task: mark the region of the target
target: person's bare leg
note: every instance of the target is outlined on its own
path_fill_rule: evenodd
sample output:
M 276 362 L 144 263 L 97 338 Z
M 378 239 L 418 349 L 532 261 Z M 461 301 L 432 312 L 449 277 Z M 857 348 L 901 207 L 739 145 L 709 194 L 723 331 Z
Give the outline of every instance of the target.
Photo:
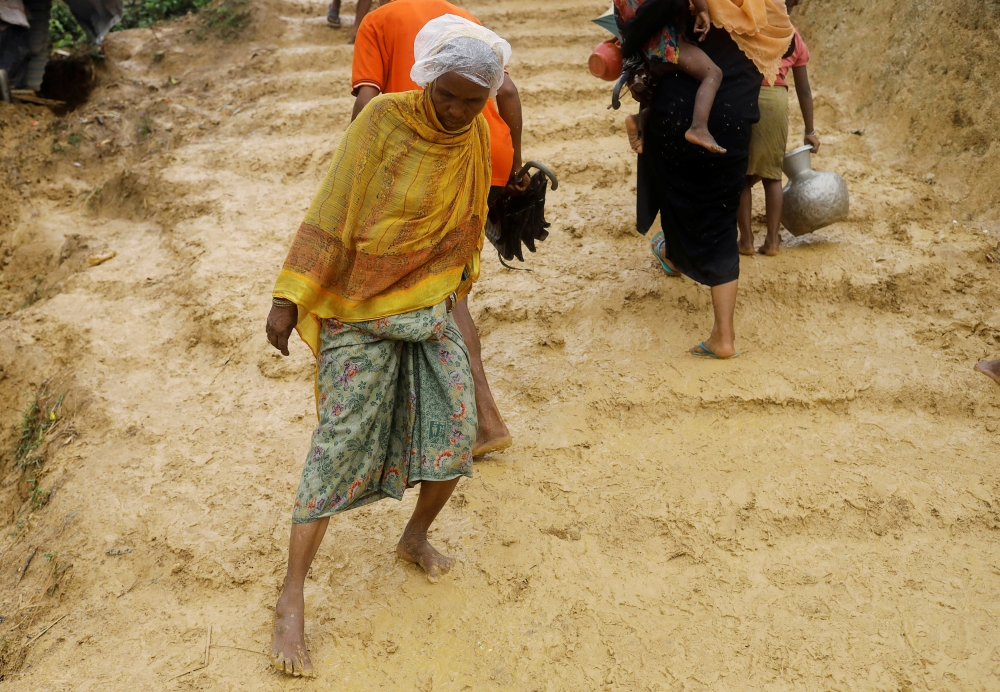
M 448 572 L 454 564 L 454 559 L 439 553 L 427 540 L 427 533 L 432 523 L 451 495 L 458 483 L 459 477 L 448 481 L 421 481 L 418 500 L 413 513 L 397 545 L 397 555 L 406 562 L 420 565 L 424 570 L 430 583 L 437 583 L 442 575 Z
M 508 429 L 504 422 L 493 397 L 486 376 L 481 355 L 481 344 L 479 335 L 468 307 L 468 298 L 464 298 L 454 309 L 453 315 L 470 355 L 470 364 L 475 390 L 475 395 L 478 417 L 477 437 L 473 451 L 473 456 L 480 456 L 488 453 L 505 449 L 511 446 L 512 438 Z
M 349 45 L 355 43 L 358 30 L 362 21 L 371 9 L 372 0 L 357 0 L 355 19 L 348 41 Z
M 975 370 L 989 377 L 999 384 L 1000 384 L 1000 359 L 996 360 L 990 361 L 982 360 L 975 366 Z
M 747 175 L 745 179 L 745 185 L 742 193 L 738 210 L 737 219 L 739 231 L 739 252 L 743 255 L 754 255 L 754 237 L 752 227 L 752 188 L 758 179 L 754 176 Z
M 714 313 L 714 324 L 710 337 L 704 342 L 705 347 L 721 359 L 730 358 L 736 354 L 735 343 L 734 318 L 738 285 L 738 281 L 734 281 L 711 288 Z M 693 353 L 699 351 L 699 346 L 695 346 L 688 350 Z
M 341 0 L 332 0 L 329 6 L 327 16 L 327 25 L 334 28 L 340 28 L 341 24 L 340 15 Z
M 295 676 L 311 676 L 313 670 L 304 639 L 304 582 L 310 566 L 323 539 L 330 519 L 324 518 L 311 523 L 292 525 L 289 547 L 288 563 L 284 585 L 276 605 L 271 651 L 271 662 L 276 671 Z
M 780 252 L 780 220 L 782 211 L 783 199 L 782 181 L 764 178 L 763 183 L 765 195 L 767 230 L 767 235 L 764 243 L 759 250 L 760 253 L 769 256 L 777 256 Z
M 722 72 L 710 57 L 696 45 L 682 41 L 680 46 L 677 66 L 683 72 L 702 82 L 696 94 L 691 125 L 685 134 L 686 140 L 703 147 L 714 153 L 726 153 L 726 150 L 719 145 L 709 131 L 707 125 L 716 94 L 722 81 Z

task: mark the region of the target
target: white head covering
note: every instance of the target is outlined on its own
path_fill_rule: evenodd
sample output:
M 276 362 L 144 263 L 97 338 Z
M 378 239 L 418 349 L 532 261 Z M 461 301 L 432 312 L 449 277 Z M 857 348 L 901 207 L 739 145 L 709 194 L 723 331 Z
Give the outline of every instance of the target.
M 411 79 L 423 88 L 445 73 L 454 72 L 475 83 L 489 88 L 491 98 L 495 95 L 504 78 L 504 70 L 512 54 L 510 44 L 495 33 L 466 19 L 451 14 L 447 14 L 429 21 L 421 30 L 415 38 L 414 51 L 416 61 L 411 71 Z

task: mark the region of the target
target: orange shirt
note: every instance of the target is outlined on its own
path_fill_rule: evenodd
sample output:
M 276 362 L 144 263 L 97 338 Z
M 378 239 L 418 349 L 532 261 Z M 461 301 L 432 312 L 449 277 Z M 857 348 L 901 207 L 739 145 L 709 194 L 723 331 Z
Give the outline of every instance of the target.
M 355 96 L 361 86 L 374 86 L 384 93 L 389 93 L 421 89 L 409 76 L 414 63 L 414 43 L 416 36 L 428 21 L 446 14 L 453 14 L 480 24 L 478 20 L 467 11 L 443 0 L 393 0 L 370 13 L 363 19 L 357 34 L 352 69 L 352 89 Z M 483 112 L 491 133 L 492 185 L 503 186 L 507 184 L 513 165 L 514 151 L 509 128 L 500 116 L 494 101 L 490 100 Z

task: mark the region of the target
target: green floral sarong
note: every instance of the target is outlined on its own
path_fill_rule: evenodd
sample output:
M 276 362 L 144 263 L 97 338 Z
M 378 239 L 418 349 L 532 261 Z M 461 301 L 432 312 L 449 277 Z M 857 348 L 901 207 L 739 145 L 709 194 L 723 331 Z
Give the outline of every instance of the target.
M 306 523 L 388 497 L 401 499 L 405 490 L 424 480 L 444 481 L 472 474 L 472 450 L 477 428 L 477 415 L 468 353 L 455 321 L 442 305 L 355 324 L 326 318 L 322 323 L 317 379 L 319 423 L 313 434 L 311 451 L 305 463 L 293 511 L 292 523 Z

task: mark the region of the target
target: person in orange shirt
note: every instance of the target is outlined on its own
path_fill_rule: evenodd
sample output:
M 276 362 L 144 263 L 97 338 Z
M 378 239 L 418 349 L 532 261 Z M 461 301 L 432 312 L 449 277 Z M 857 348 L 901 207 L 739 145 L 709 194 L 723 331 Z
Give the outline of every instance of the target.
M 352 93 L 356 96 L 352 121 L 376 95 L 420 89 L 410 75 L 414 62 L 414 39 L 427 22 L 449 13 L 480 24 L 472 14 L 444 0 L 382 0 L 382 5 L 365 17 L 358 28 L 352 71 Z M 507 187 L 521 191 L 526 188 L 528 178 L 515 182 L 515 173 L 522 168 L 521 151 L 522 112 L 518 92 L 509 75 L 506 75 L 496 95 L 496 105 L 491 99 L 482 113 L 490 128 L 492 168 L 490 203 Z M 482 362 L 480 338 L 467 304 L 464 298 L 454 310 L 454 315 L 470 353 L 479 423 L 473 454 L 479 456 L 510 447 L 512 438 L 492 396 Z

